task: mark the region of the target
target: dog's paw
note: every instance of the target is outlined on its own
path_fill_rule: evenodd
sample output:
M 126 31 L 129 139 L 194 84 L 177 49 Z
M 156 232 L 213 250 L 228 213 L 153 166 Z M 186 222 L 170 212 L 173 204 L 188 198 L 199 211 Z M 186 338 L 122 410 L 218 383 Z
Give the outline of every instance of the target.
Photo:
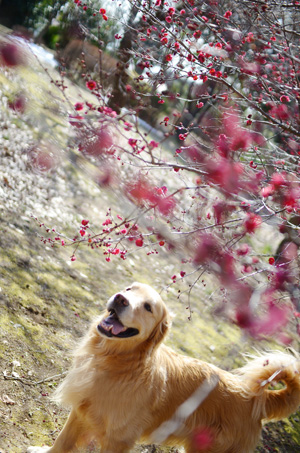
M 50 451 L 50 447 L 45 446 L 43 447 L 37 447 L 31 446 L 30 448 L 29 446 L 26 452 L 27 453 L 46 453 Z

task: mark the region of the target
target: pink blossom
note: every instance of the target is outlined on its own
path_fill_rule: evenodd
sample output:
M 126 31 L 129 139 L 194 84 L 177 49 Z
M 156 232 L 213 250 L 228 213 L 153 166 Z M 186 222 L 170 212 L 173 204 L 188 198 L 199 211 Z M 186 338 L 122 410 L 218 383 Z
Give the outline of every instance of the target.
M 75 107 L 75 110 L 78 111 L 82 110 L 84 108 L 84 104 L 80 102 L 77 102 L 74 107 Z
M 262 222 L 262 218 L 258 215 L 254 213 L 250 212 L 251 213 L 247 213 L 247 216 L 244 222 L 244 228 L 246 232 L 251 234 L 260 226 Z
M 275 106 L 271 109 L 271 114 L 281 120 L 286 121 L 290 118 L 290 114 L 289 113 L 288 108 L 283 102 L 281 105 Z
M 196 246 L 196 250 L 194 258 L 194 263 L 197 265 L 205 263 L 215 256 L 219 249 L 219 248 L 218 244 L 216 240 L 211 234 L 206 233 L 199 235 L 198 241 L 198 245 Z
M 261 195 L 265 198 L 266 198 L 274 194 L 274 187 L 273 185 L 269 185 L 261 189 Z
M 141 180 L 129 186 L 127 190 L 130 196 L 140 203 L 146 202 L 151 204 L 153 208 L 157 208 L 161 214 L 167 216 L 171 214 L 176 205 L 176 202 L 173 196 L 165 196 L 166 189 L 161 188 L 155 189 L 151 186 L 144 180 Z
M 92 137 L 85 138 L 81 144 L 80 149 L 85 153 L 90 156 L 96 157 L 101 155 L 110 151 L 110 150 L 113 145 L 113 139 L 109 129 L 104 126 L 96 131 Z
M 289 311 L 288 307 L 281 307 L 270 301 L 268 305 L 269 305 L 267 313 L 262 318 L 258 319 L 254 319 L 251 324 L 249 331 L 253 336 L 258 337 L 271 335 L 277 332 L 287 324 L 288 320 Z
M 129 145 L 133 147 L 131 148 L 135 148 L 137 145 L 137 139 L 129 138 L 128 141 Z
M 250 248 L 248 244 L 245 243 L 241 245 L 236 251 L 237 255 L 240 256 L 244 256 L 248 254 L 250 250 Z
M 25 59 L 24 54 L 22 51 L 22 48 L 14 43 L 10 42 L 2 42 L 0 48 L 0 61 L 4 65 L 10 67 L 21 65 L 25 63 Z
M 90 80 L 86 82 L 86 86 L 90 91 L 91 89 L 91 91 L 95 89 L 97 85 L 95 81 L 94 80 Z
M 85 119 L 80 115 L 78 115 L 74 116 L 70 115 L 70 119 L 69 121 L 71 125 L 79 129 L 83 126 L 82 120 Z
M 153 140 L 152 139 L 149 143 L 149 147 L 153 148 L 151 149 L 158 147 L 158 142 L 157 142 Z
M 221 190 L 227 193 L 236 193 L 242 187 L 242 183 L 240 179 L 244 172 L 244 168 L 243 164 L 239 163 L 232 162 L 227 159 L 209 159 L 206 163 L 207 179 L 212 183 L 220 186 Z
M 15 111 L 20 113 L 24 113 L 26 109 L 27 104 L 27 100 L 25 96 L 22 94 L 18 94 L 14 100 L 9 102 L 8 104 L 9 108 Z
M 158 209 L 161 213 L 162 214 L 166 216 L 170 215 L 174 209 L 176 205 L 176 201 L 175 200 L 172 196 L 168 196 L 168 197 L 158 199 L 157 202 L 157 207 Z
M 222 156 L 226 158 L 229 157 L 230 153 L 230 149 L 228 137 L 224 134 L 220 134 L 217 142 L 218 150 Z
M 254 39 L 254 35 L 253 32 L 249 32 L 246 38 L 246 41 L 250 43 L 251 42 L 253 42 L 255 38 Z
M 285 104 L 290 102 L 290 98 L 288 97 L 289 96 L 283 95 L 280 97 L 280 101 Z
M 239 307 L 238 308 L 236 312 L 236 322 L 239 327 L 243 329 L 250 329 L 253 324 L 253 316 L 251 311 L 248 305 L 244 304 Z
M 230 145 L 232 151 L 236 151 L 240 150 L 245 151 L 249 148 L 253 140 L 253 137 L 250 132 L 246 131 L 241 127 L 240 120 L 238 116 L 235 111 L 232 111 L 224 116 L 223 121 L 224 133 L 229 138 L 227 139 L 231 142 Z
M 299 202 L 300 194 L 299 188 L 292 188 L 287 191 L 284 194 L 282 201 L 282 205 L 286 207 L 286 209 L 290 212 L 293 210 L 291 209 L 295 209 L 299 206 Z
M 193 145 L 194 146 L 189 146 L 186 151 L 190 159 L 195 162 L 203 163 L 205 160 L 205 155 L 202 151 L 199 146 Z M 178 149 L 180 150 L 176 150 L 176 152 L 182 152 L 182 149 Z
M 148 199 L 151 193 L 152 193 L 151 188 L 146 181 L 142 180 L 140 180 L 135 183 L 131 184 L 129 184 L 127 188 L 128 194 L 136 200 L 136 201 L 141 202 Z
M 29 162 L 35 170 L 42 172 L 50 171 L 56 167 L 57 167 L 59 161 L 58 159 L 57 150 L 53 147 L 49 145 L 40 144 L 32 148 L 29 152 Z
M 226 11 L 224 15 L 225 18 L 228 19 L 232 16 L 232 12 L 230 11 Z
M 143 245 L 143 239 L 142 238 L 138 238 L 135 242 L 135 243 L 138 247 L 142 247 Z
M 201 61 L 199 62 L 203 64 L 204 63 L 206 58 L 203 52 L 201 51 L 199 51 L 198 56 L 198 60 Z M 204 80 L 204 76 L 200 77 L 203 79 L 201 80 Z M 207 76 L 206 79 L 207 81 Z
M 200 452 L 201 450 L 206 451 L 211 447 L 214 441 L 214 437 L 212 432 L 210 428 L 202 427 L 204 428 L 199 428 L 194 432 L 192 440 L 193 442 L 194 449 Z
M 275 172 L 277 173 L 273 173 L 271 180 L 271 184 L 273 185 L 274 189 L 277 189 L 282 186 L 286 186 L 287 184 L 287 177 L 286 173 L 281 173 Z
M 243 150 L 244 151 L 248 149 L 251 143 L 251 135 L 241 129 L 240 130 L 236 130 L 236 132 L 232 138 L 231 147 L 233 151 Z
M 212 206 L 214 213 L 215 220 L 216 218 L 216 223 L 219 224 L 223 223 L 229 213 L 235 209 L 235 207 L 229 204 L 224 201 L 221 201 L 216 203 Z

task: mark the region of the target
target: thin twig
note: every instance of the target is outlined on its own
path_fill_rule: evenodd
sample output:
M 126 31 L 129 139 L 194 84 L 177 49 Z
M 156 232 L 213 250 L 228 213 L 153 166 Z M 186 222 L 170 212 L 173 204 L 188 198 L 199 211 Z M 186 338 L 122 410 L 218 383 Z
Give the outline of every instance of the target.
M 49 377 L 46 378 L 35 382 L 33 381 L 18 377 L 19 376 L 10 376 L 4 375 L 4 379 L 7 380 L 11 380 L 18 381 L 25 385 L 34 386 L 39 385 L 43 383 L 51 381 L 55 379 L 63 376 L 67 374 L 67 371 L 66 371 L 59 374 Z

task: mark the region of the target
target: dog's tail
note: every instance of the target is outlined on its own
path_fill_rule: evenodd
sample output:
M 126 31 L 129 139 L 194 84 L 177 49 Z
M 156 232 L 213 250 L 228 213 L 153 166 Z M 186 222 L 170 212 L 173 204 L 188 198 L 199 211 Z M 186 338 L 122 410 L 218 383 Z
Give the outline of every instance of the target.
M 248 362 L 246 366 L 238 371 L 244 381 L 246 381 L 250 393 L 253 397 L 254 404 L 253 411 L 253 415 L 261 419 L 265 419 L 266 421 L 277 420 L 287 417 L 297 410 L 300 404 L 300 361 L 299 356 L 281 352 L 271 352 L 273 353 L 263 354 Z M 270 387 L 277 382 L 282 388 L 278 389 L 271 389 Z

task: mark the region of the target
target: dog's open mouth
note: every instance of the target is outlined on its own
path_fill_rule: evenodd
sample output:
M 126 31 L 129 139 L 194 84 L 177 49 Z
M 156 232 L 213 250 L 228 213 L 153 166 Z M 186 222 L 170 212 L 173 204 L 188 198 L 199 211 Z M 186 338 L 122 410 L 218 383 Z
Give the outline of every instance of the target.
M 121 322 L 115 310 L 111 309 L 109 316 L 105 318 L 99 323 L 98 328 L 100 332 L 108 337 L 112 337 L 125 338 L 131 337 L 136 335 L 140 332 L 135 328 L 125 327 Z

